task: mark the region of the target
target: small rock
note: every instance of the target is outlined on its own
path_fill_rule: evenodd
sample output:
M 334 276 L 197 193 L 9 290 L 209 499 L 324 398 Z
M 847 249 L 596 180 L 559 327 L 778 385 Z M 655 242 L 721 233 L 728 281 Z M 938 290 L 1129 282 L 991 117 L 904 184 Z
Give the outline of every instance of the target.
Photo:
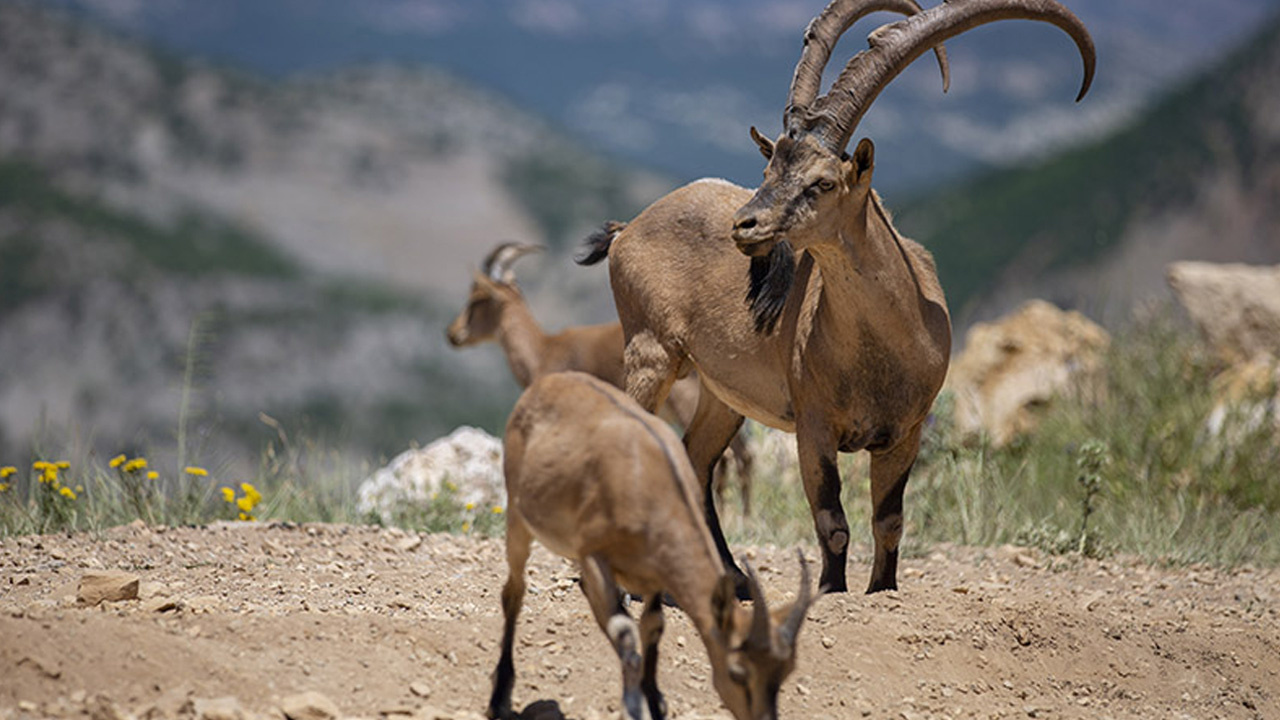
M 95 696 L 87 703 L 86 711 L 91 720 L 126 720 L 127 716 L 109 697 L 100 694 Z
M 829 649 L 833 648 L 836 643 L 835 637 L 823 635 L 821 639 L 821 643 L 824 648 Z
M 410 690 L 412 694 L 422 698 L 429 698 L 431 691 L 429 686 L 422 682 L 415 682 L 410 685 Z
M 233 697 L 223 697 L 212 699 L 195 699 L 194 708 L 196 720 L 244 720 L 245 714 L 237 699 Z
M 335 703 L 323 694 L 313 691 L 287 696 L 281 703 L 281 709 L 288 720 L 332 720 L 339 716 L 339 711 Z
M 1040 564 L 1038 560 L 1032 556 L 1027 554 L 1018 554 L 1014 556 L 1014 561 L 1018 566 L 1035 569 L 1040 569 Z
M 141 610 L 146 613 L 153 613 L 174 611 L 177 607 L 177 602 L 171 598 L 165 597 L 154 597 L 142 603 Z
M 138 598 L 140 579 L 137 575 L 119 571 L 105 571 L 101 572 L 85 572 L 80 581 L 77 594 L 77 601 L 86 605 L 95 606 L 104 601 L 112 601 L 133 600 Z
M 419 535 L 416 534 L 402 539 L 396 542 L 397 549 L 403 552 L 410 552 L 419 547 L 422 543 L 422 539 Z
M 193 613 L 209 613 L 221 609 L 222 605 L 222 600 L 218 596 L 208 595 L 188 599 L 183 604 L 185 609 Z

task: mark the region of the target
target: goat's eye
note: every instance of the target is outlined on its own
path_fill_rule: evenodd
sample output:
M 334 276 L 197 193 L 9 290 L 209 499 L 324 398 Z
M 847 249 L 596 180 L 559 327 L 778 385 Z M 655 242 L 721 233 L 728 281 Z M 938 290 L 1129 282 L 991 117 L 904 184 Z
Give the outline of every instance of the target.
M 823 192 L 829 192 L 835 188 L 835 182 L 826 178 L 817 180 L 813 185 Z

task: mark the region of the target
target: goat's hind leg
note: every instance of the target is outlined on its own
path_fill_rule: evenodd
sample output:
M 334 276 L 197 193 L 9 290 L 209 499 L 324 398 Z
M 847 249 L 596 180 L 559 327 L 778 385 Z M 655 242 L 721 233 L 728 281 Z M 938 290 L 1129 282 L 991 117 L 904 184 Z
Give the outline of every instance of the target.
M 621 601 L 622 596 L 615 582 L 612 571 L 602 557 L 594 555 L 584 559 L 582 570 L 582 586 L 597 621 L 608 637 L 618 655 L 622 669 L 623 693 L 623 705 L 627 717 L 631 720 L 644 720 L 644 696 L 641 688 L 642 674 L 642 659 L 640 653 L 640 634 L 635 622 L 627 612 Z
M 657 685 L 658 648 L 664 628 L 662 594 L 655 594 L 646 598 L 640 622 L 640 629 L 643 646 L 643 674 L 641 682 L 642 691 L 647 702 L 652 720 L 663 720 L 666 716 L 666 702 Z
M 511 720 L 517 717 L 511 706 L 511 698 L 514 681 L 513 642 L 518 618 L 526 588 L 525 569 L 530 553 L 532 537 L 527 527 L 512 511 L 507 514 L 506 544 L 509 575 L 502 592 L 502 601 L 504 621 L 500 660 L 493 674 L 493 689 L 486 716 L 492 720 Z
M 743 423 L 743 417 L 713 395 L 704 384 L 701 388 L 697 410 L 686 432 L 684 442 L 693 467 L 704 489 L 704 516 L 725 568 L 734 577 L 737 599 L 751 599 L 746 576 L 736 564 L 723 533 L 717 511 L 714 472 L 717 463 Z

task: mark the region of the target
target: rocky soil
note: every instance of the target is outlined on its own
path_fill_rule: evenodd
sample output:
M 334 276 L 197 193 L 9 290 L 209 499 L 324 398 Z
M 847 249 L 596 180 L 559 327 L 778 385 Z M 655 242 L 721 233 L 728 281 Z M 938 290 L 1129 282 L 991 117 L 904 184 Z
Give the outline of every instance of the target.
M 0 718 L 326 718 L 482 718 L 500 629 L 499 591 L 505 574 L 502 540 L 408 533 L 377 528 L 327 525 L 285 526 L 246 523 L 187 529 L 119 527 L 96 534 L 8 538 L 0 542 Z M 898 592 L 825 597 L 815 604 L 800 638 L 799 665 L 781 692 L 783 718 L 1280 718 L 1280 573 L 1272 569 L 1156 568 L 1123 559 L 1048 558 L 1022 548 L 980 549 L 939 546 L 904 560 Z M 516 702 L 526 718 L 587 720 L 618 717 L 619 666 L 575 585 L 575 567 L 538 549 L 530 566 L 531 587 L 518 634 Z M 669 611 L 660 678 L 675 718 L 728 718 L 709 685 L 705 651 L 680 611 Z M 798 568 L 792 548 L 749 549 L 770 598 L 788 598 L 797 590 Z M 114 589 L 91 581 L 105 570 L 129 574 Z M 869 574 L 864 547 L 849 570 L 858 583 Z M 91 605 L 80 597 L 127 597 Z

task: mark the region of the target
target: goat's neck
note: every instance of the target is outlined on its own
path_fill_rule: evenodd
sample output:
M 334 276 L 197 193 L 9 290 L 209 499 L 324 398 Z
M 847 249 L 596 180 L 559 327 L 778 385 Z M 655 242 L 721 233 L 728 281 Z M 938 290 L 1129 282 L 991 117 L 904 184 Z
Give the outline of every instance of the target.
M 725 570 L 708 533 L 704 542 L 692 542 L 686 545 L 678 559 L 667 564 L 667 590 L 682 610 L 686 613 L 714 661 L 719 647 L 719 655 L 723 657 L 723 649 L 716 626 L 716 618 L 712 608 L 712 597 Z
M 512 372 L 521 388 L 528 387 L 540 374 L 547 336 L 540 326 L 523 300 L 508 300 L 503 306 L 499 324 L 498 340 L 503 349 Z
M 914 285 L 914 276 L 904 249 L 876 197 L 871 195 L 857 213 L 852 213 L 832 242 L 813 244 L 808 248 L 821 272 L 823 303 L 822 312 L 837 315 L 833 319 L 843 324 L 846 315 L 860 315 L 865 318 L 867 312 L 897 314 L 904 285 Z

